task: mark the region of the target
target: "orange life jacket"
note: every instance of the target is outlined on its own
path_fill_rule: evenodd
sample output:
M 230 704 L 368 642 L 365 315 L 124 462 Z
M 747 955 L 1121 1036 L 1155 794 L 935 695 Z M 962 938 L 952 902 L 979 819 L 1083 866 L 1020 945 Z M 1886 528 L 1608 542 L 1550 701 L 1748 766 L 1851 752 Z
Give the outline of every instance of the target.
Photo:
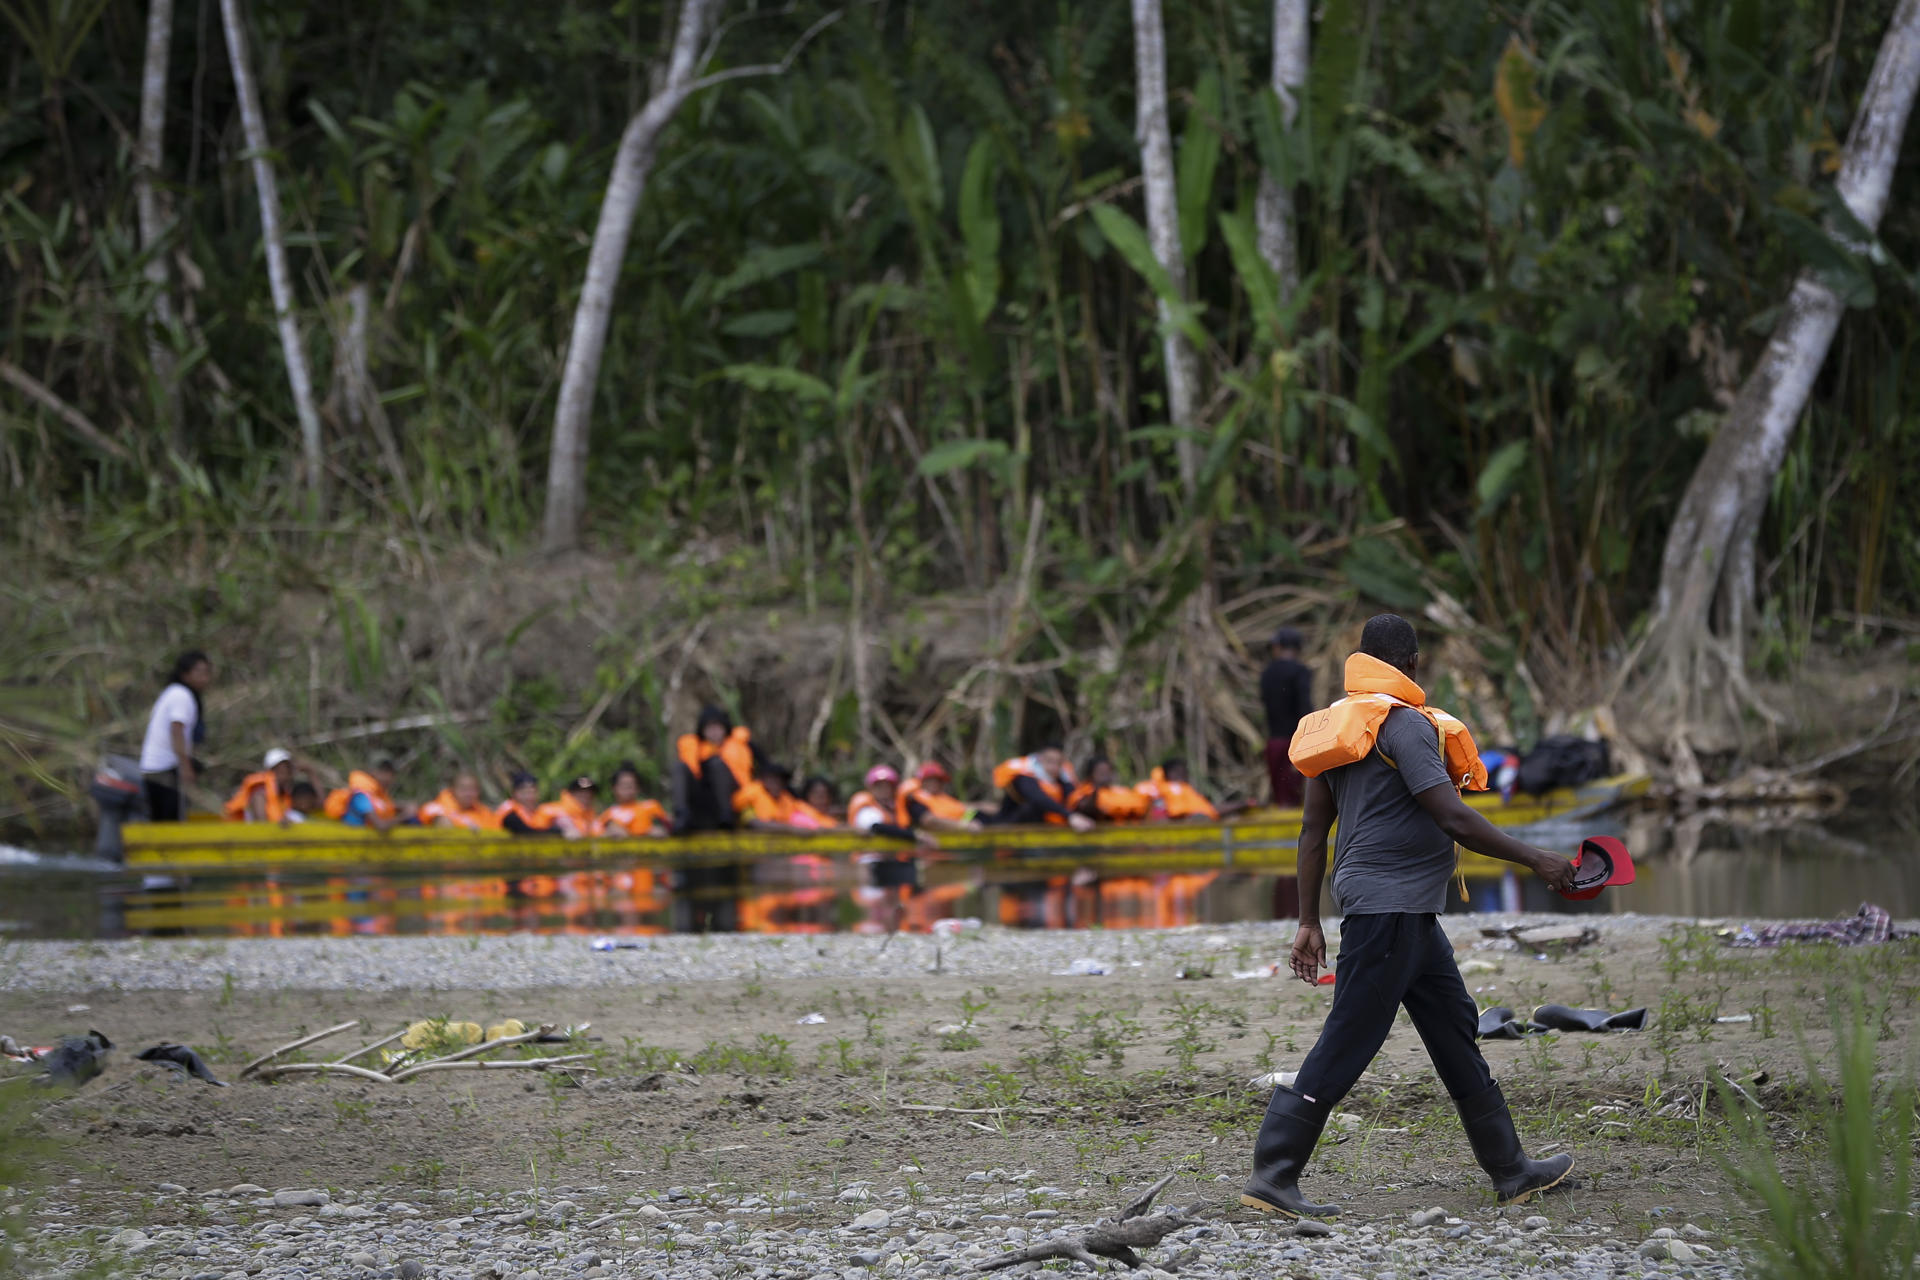
M 740 788 L 744 788 L 753 781 L 754 765 L 750 731 L 744 726 L 734 727 L 718 747 L 696 734 L 684 734 L 676 741 L 677 756 L 697 778 L 700 774 L 703 764 L 717 755 L 725 762 Z M 740 807 L 736 793 L 736 810 Z
M 397 808 L 382 785 L 371 774 L 356 770 L 349 773 L 347 786 L 331 791 L 325 800 L 324 811 L 328 818 L 338 821 L 345 817 L 355 793 L 367 795 L 372 804 L 373 816 L 388 820 L 396 816 Z
M 1424 716 L 1435 728 L 1445 770 L 1458 790 L 1487 790 L 1487 775 L 1467 725 L 1445 711 L 1428 706 L 1423 689 L 1390 664 L 1358 652 L 1347 659 L 1345 666 L 1346 697 L 1301 719 L 1289 748 L 1289 759 L 1304 776 L 1316 777 L 1331 769 L 1360 761 L 1373 750 L 1380 726 L 1394 707 L 1409 707 Z
M 1146 818 L 1151 813 L 1152 799 L 1135 789 L 1115 786 L 1096 788 L 1091 782 L 1082 784 L 1068 796 L 1067 808 L 1077 811 L 1089 796 L 1093 796 L 1095 810 L 1099 819 L 1115 822 L 1135 821 Z
M 563 793 L 558 800 L 541 805 L 535 814 L 547 817 L 547 826 L 560 826 L 563 830 L 571 828 L 571 833 L 580 836 L 594 835 L 598 825 L 595 811 L 588 805 L 581 804 L 571 793 Z
M 596 835 L 648 835 L 656 823 L 668 823 L 670 819 L 667 810 L 656 800 L 644 799 L 631 804 L 614 804 L 600 814 Z
M 453 826 L 470 830 L 496 829 L 499 825 L 499 819 L 495 812 L 478 800 L 471 808 L 462 808 L 450 787 L 420 808 L 418 816 L 422 826 L 436 826 L 439 819 L 444 818 Z
M 1134 790 L 1152 804 L 1158 804 L 1170 820 L 1196 816 L 1217 819 L 1218 813 L 1214 806 L 1204 795 L 1187 783 L 1167 780 L 1163 768 L 1154 768 L 1151 773 L 1149 781 L 1138 784 Z
M 516 814 L 527 827 L 537 830 L 548 830 L 553 824 L 552 816 L 548 811 L 551 806 L 543 805 L 534 810 L 530 811 L 518 801 L 510 798 L 495 809 L 496 822 L 504 829 L 505 818 L 511 814 Z
M 271 770 L 252 773 L 244 778 L 236 792 L 224 805 L 223 812 L 228 821 L 249 821 L 248 807 L 255 792 L 264 794 L 266 821 L 279 822 L 290 810 L 290 797 L 281 793 L 277 778 Z
M 992 778 L 995 789 L 1002 792 L 1008 791 L 1013 785 L 1015 778 L 1023 776 L 1034 779 L 1048 796 L 1058 803 L 1063 803 L 1067 789 L 1078 783 L 1070 764 L 1063 762 L 1058 779 L 1049 779 L 1041 771 L 1031 755 L 1004 761 L 994 769 Z
M 896 806 L 897 825 L 910 828 L 915 825 L 909 800 L 917 802 L 933 817 L 957 823 L 969 822 L 974 815 L 972 808 L 956 797 L 945 793 L 935 794 L 927 792 L 918 779 L 908 779 L 899 784 Z
M 863 790 L 853 795 L 847 803 L 846 812 L 847 826 L 857 826 L 857 820 L 864 809 L 871 808 L 879 810 L 882 815 L 882 821 L 891 821 L 892 811 L 878 800 L 871 792 Z
M 737 811 L 759 821 L 785 824 L 790 822 L 797 805 L 801 803 L 790 791 L 776 799 L 762 782 L 756 780 L 747 784 L 735 794 L 735 806 Z

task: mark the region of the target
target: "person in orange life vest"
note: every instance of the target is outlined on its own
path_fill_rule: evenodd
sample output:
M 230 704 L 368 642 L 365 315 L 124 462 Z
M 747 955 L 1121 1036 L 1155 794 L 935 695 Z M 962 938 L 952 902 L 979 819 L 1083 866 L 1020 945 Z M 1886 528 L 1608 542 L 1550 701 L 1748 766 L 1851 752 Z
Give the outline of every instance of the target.
M 393 801 L 389 792 L 397 777 L 397 771 L 391 760 L 382 759 L 376 762 L 369 772 L 351 771 L 346 786 L 335 790 L 328 795 L 325 806 L 326 816 L 349 826 L 364 826 L 383 832 L 415 818 L 411 805 L 404 809 Z
M 751 829 L 774 830 L 815 830 L 824 825 L 816 812 L 790 790 L 791 771 L 783 765 L 770 763 L 761 768 L 757 777 L 738 792 L 739 811 L 745 826 Z
M 261 771 L 246 776 L 234 794 L 225 804 L 223 812 L 227 820 L 252 822 L 282 822 L 289 808 L 289 795 L 293 780 L 294 765 L 291 753 L 281 747 L 267 751 Z
M 634 765 L 624 762 L 614 771 L 611 785 L 612 803 L 600 816 L 597 834 L 617 836 L 666 836 L 670 829 L 669 816 L 665 808 L 654 800 L 640 798 L 640 775 Z
M 1265 756 L 1274 806 L 1297 807 L 1302 803 L 1303 778 L 1287 757 L 1291 739 L 1300 719 L 1312 710 L 1312 671 L 1298 659 L 1304 641 L 1299 631 L 1291 627 L 1279 627 L 1270 642 L 1270 660 L 1260 675 L 1260 692 L 1268 728 Z
M 918 830 L 973 832 L 983 830 L 983 824 L 974 809 L 949 793 L 950 775 L 938 762 L 929 761 L 920 766 L 913 778 L 900 785 L 896 800 L 897 825 Z
M 510 797 L 495 810 L 502 829 L 514 835 L 557 837 L 563 834 L 553 827 L 551 817 L 539 800 L 539 783 L 533 774 L 521 770 L 512 776 Z
M 550 827 L 570 839 L 591 837 L 598 829 L 598 816 L 594 806 L 596 783 L 591 776 L 581 775 L 568 784 L 559 800 L 541 805 L 537 813 L 548 818 Z
M 1188 820 L 1214 820 L 1244 811 L 1249 805 L 1244 800 L 1218 808 L 1191 783 L 1186 761 L 1179 757 L 1171 757 L 1152 772 L 1149 780 L 1136 785 L 1135 789 L 1152 803 L 1155 816 L 1175 821 Z
M 694 733 L 682 735 L 676 742 L 676 754 L 671 773 L 671 802 L 674 833 L 732 828 L 738 819 L 738 792 L 750 782 L 765 759 L 746 728 L 734 726 L 727 713 L 716 706 L 701 709 Z
M 897 771 L 883 763 L 870 769 L 865 778 L 866 789 L 855 794 L 849 801 L 847 808 L 847 824 L 857 830 L 901 840 L 914 840 L 928 847 L 937 847 L 937 839 L 929 832 L 912 830 L 896 821 L 899 778 Z
M 478 830 L 496 829 L 500 824 L 496 812 L 482 802 L 480 781 L 475 774 L 462 772 L 454 777 L 450 786 L 419 809 L 421 825 Z
M 1094 820 L 1082 813 L 1071 811 L 1064 802 L 1078 781 L 1058 744 L 1049 744 L 1030 755 L 1005 761 L 994 770 L 993 781 L 1002 794 L 1000 807 L 990 820 L 994 825 L 1025 824 L 1047 822 L 1064 823 L 1078 833 L 1093 830 Z
M 1255 1143 L 1253 1172 L 1240 1199 L 1245 1206 L 1290 1217 L 1327 1215 L 1338 1208 L 1306 1201 L 1297 1183 L 1330 1115 L 1380 1050 L 1404 1005 L 1458 1111 L 1478 1161 L 1492 1178 L 1500 1203 L 1518 1203 L 1562 1181 L 1573 1165 L 1570 1154 L 1532 1161 L 1521 1148 L 1507 1104 L 1476 1043 L 1477 1007 L 1461 978 L 1448 937 L 1438 923 L 1457 862 L 1455 844 L 1530 868 L 1556 891 L 1572 884 L 1571 860 L 1505 835 L 1461 801 L 1458 787 L 1485 785 L 1484 772 L 1464 724 L 1428 705 L 1416 680 L 1419 654 L 1413 626 L 1394 614 L 1371 618 L 1345 671 L 1347 697 L 1302 719 L 1289 753 L 1307 779 L 1298 854 L 1300 921 L 1290 957 L 1292 973 L 1312 985 L 1327 959 L 1319 912 L 1330 828 L 1338 818 L 1340 833 L 1333 888 L 1343 914 L 1338 980 L 1325 1026 L 1291 1086 L 1275 1089 Z
M 1152 809 L 1152 799 L 1135 789 L 1117 785 L 1115 768 L 1106 756 L 1095 756 L 1088 761 L 1085 770 L 1086 780 L 1068 796 L 1067 807 L 1097 821 L 1114 822 L 1133 822 L 1146 818 Z
M 834 786 L 828 778 L 816 775 L 806 780 L 802 785 L 801 792 L 805 805 L 824 819 L 825 825 L 832 826 L 841 825 L 845 812 L 838 803 Z

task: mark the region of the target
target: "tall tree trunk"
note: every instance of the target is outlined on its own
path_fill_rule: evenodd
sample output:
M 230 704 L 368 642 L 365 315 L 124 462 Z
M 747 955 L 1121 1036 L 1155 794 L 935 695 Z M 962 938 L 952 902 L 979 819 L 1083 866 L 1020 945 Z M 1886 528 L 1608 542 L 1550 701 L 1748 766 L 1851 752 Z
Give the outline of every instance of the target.
M 157 187 L 162 171 L 167 78 L 174 10 L 173 0 L 150 0 L 134 176 L 137 210 L 142 250 L 148 257 L 143 273 L 154 289 L 152 313 L 146 326 L 146 345 L 161 416 L 161 433 L 177 452 L 185 446 L 181 433 L 181 395 L 171 338 L 175 325 L 175 312 L 162 243 L 170 220 Z
M 1160 0 L 1132 0 L 1136 60 L 1137 130 L 1141 149 L 1149 238 L 1154 253 L 1182 301 L 1189 295 L 1180 235 L 1175 168 L 1168 112 L 1163 27 Z M 1198 365 L 1190 343 L 1175 325 L 1172 304 L 1164 298 L 1159 301 L 1170 423 L 1181 434 L 1176 446 L 1183 492 L 1191 500 L 1197 483 L 1199 450 L 1190 433 L 1197 429 Z
M 1308 0 L 1273 0 L 1273 21 L 1271 85 L 1281 104 L 1283 126 L 1290 132 L 1299 116 L 1299 95 L 1304 91 L 1309 69 L 1310 32 Z M 1299 283 L 1299 265 L 1293 194 L 1273 172 L 1263 170 L 1256 205 L 1257 238 L 1259 251 L 1278 277 L 1281 300 L 1290 300 Z
M 300 430 L 305 483 L 317 492 L 323 483 L 323 461 L 321 423 L 294 306 L 293 283 L 288 265 L 271 150 L 249 52 L 240 0 L 219 0 L 231 67 L 255 183 L 271 290 L 281 345 Z
M 636 212 L 656 153 L 660 133 L 691 92 L 697 60 L 718 0 L 683 0 L 666 81 L 626 126 L 607 184 L 572 329 L 553 428 L 542 548 L 549 553 L 568 550 L 579 543 L 585 507 L 585 486 L 592 404 L 616 290 Z
M 1798 276 L 1762 357 L 1743 385 L 1686 490 L 1669 532 L 1655 604 L 1650 699 L 1666 709 L 1674 730 L 1668 746 L 1683 775 L 1697 777 L 1692 745 L 1701 740 L 1704 697 L 1714 688 L 1758 706 L 1746 691 L 1742 644 L 1752 608 L 1754 543 L 1773 482 L 1841 318 L 1843 302 L 1832 288 L 1809 269 Z M 1870 232 L 1885 212 L 1901 142 L 1920 82 L 1920 0 L 1902 0 L 1889 23 L 1843 153 L 1835 188 L 1852 216 Z M 1829 227 L 1836 239 L 1845 242 L 1845 234 Z

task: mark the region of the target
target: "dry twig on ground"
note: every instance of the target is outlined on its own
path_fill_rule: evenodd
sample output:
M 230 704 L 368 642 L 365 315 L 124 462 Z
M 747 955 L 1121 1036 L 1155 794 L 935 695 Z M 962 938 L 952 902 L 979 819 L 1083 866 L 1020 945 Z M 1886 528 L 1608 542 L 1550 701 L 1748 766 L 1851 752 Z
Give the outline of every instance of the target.
M 1156 1196 L 1175 1180 L 1170 1173 L 1125 1207 L 1113 1222 L 1103 1221 L 1078 1234 L 1059 1236 L 979 1263 L 975 1269 L 984 1272 L 1055 1258 L 1078 1260 L 1098 1269 L 1100 1258 L 1117 1261 L 1130 1268 L 1139 1268 L 1144 1262 L 1134 1250 L 1157 1245 L 1167 1234 L 1199 1223 L 1189 1210 L 1179 1208 L 1149 1217 L 1143 1216 Z

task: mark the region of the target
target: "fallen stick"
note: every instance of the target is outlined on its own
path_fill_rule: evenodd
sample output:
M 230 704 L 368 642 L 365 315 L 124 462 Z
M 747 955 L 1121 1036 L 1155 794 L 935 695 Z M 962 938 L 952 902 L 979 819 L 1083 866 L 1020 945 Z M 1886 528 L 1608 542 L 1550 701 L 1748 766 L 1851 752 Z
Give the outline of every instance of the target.
M 332 1061 L 333 1065 L 347 1064 L 389 1045 L 405 1037 L 408 1029 L 404 1028 L 381 1040 L 374 1042 Z
M 420 1065 L 386 1078 L 396 1083 L 416 1075 L 428 1072 L 450 1070 L 495 1070 L 526 1069 L 543 1070 L 558 1065 L 575 1063 L 588 1060 L 592 1054 L 577 1054 L 545 1059 L 501 1061 L 479 1061 L 465 1060 L 457 1062 L 441 1060 Z
M 261 1068 L 259 1073 L 263 1079 L 285 1074 L 337 1074 L 348 1075 L 384 1084 L 394 1083 L 393 1077 L 368 1069 L 339 1062 L 297 1063 L 271 1065 Z
M 490 1051 L 533 1041 L 554 1031 L 557 1024 L 544 1024 L 538 1028 L 518 1035 L 483 1042 L 395 1073 L 391 1078 L 397 1081 L 432 1067 L 460 1062 Z
M 277 1048 L 244 1066 L 236 1078 L 243 1078 L 283 1054 L 294 1051 L 316 1042 L 351 1029 L 360 1025 L 359 1020 L 356 1019 L 313 1034 Z
M 1080 1260 L 1098 1271 L 1101 1258 L 1119 1262 L 1132 1269 L 1144 1264 L 1134 1249 L 1158 1245 L 1166 1235 L 1201 1221 L 1182 1208 L 1149 1217 L 1143 1217 L 1155 1197 L 1174 1180 L 1175 1174 L 1166 1176 L 1125 1207 L 1114 1222 L 1101 1222 L 1077 1234 L 1057 1237 L 978 1263 L 974 1271 L 985 1272 L 1053 1258 Z
M 939 1113 L 965 1115 L 991 1115 L 1014 1114 L 1031 1115 L 1052 1114 L 1055 1108 L 1020 1108 L 1004 1107 L 982 1108 L 964 1108 L 936 1105 L 900 1103 L 896 1107 L 901 1110 L 924 1113 Z

